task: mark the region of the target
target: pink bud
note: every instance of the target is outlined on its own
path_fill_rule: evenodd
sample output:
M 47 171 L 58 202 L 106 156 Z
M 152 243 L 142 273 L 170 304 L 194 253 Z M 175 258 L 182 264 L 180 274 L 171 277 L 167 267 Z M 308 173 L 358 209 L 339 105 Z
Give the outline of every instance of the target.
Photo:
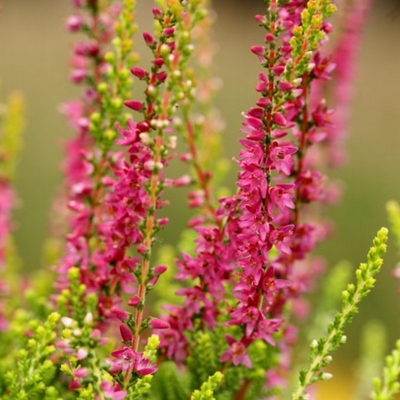
M 265 16 L 257 14 L 256 16 L 255 14 L 255 18 L 254 16 L 256 22 L 260 24 L 264 24 L 265 22 Z
M 269 43 L 273 42 L 275 39 L 274 35 L 271 33 L 267 33 L 265 37 L 265 40 Z
M 262 46 L 252 46 L 250 49 L 253 53 L 259 56 L 263 56 L 265 51 L 264 47 Z
M 140 79 L 145 79 L 147 77 L 148 73 L 143 69 L 138 67 L 134 67 L 130 70 L 133 75 Z
M 277 113 L 273 115 L 273 122 L 278 125 L 281 126 L 286 126 L 287 122 L 283 115 L 281 113 Z
M 283 73 L 285 69 L 286 68 L 282 65 L 274 66 L 272 70 L 274 74 L 279 75 Z
M 69 386 L 69 389 L 74 390 L 79 388 L 80 386 L 79 382 L 75 379 L 69 384 L 68 388 Z
M 150 321 L 150 326 L 154 329 L 166 329 L 170 328 L 170 324 L 165 321 L 161 320 L 157 318 L 152 318 Z
M 71 81 L 74 83 L 78 84 L 80 83 L 85 79 L 86 75 L 86 70 L 82 69 L 76 69 L 74 70 L 73 70 L 70 76 Z
M 284 81 L 280 81 L 282 82 L 279 82 L 278 87 L 280 90 L 285 91 L 292 89 L 293 85 L 288 82 Z
M 157 81 L 162 82 L 164 82 L 167 76 L 167 73 L 164 71 L 157 73 L 156 76 Z
M 184 175 L 177 179 L 176 179 L 174 183 L 176 187 L 180 187 L 188 185 L 191 181 L 191 177 L 188 175 Z
M 182 153 L 180 156 L 180 160 L 186 162 L 190 161 L 192 159 L 192 155 L 189 153 Z
M 128 107 L 133 110 L 137 111 L 141 111 L 142 110 L 144 106 L 143 102 L 136 100 L 126 100 L 125 102 L 124 100 L 124 105 Z
M 154 268 L 154 275 L 159 276 L 164 273 L 167 269 L 167 267 L 163 265 L 161 265 Z
M 115 307 L 114 306 L 111 310 L 112 315 L 116 316 L 115 317 L 121 321 L 126 321 L 129 317 L 129 313 L 121 309 L 119 309 Z
M 150 47 L 151 47 L 155 46 L 156 42 L 152 35 L 150 33 L 146 32 L 143 33 L 143 37 L 144 39 L 146 44 Z
M 124 342 L 129 342 L 132 340 L 132 336 L 133 336 L 131 331 L 126 325 L 122 325 L 122 323 L 119 327 L 121 335 L 122 338 Z
M 153 9 L 152 7 L 153 16 L 156 18 L 161 18 L 163 15 L 161 10 L 155 7 Z
M 77 378 L 83 378 L 87 376 L 88 374 L 88 369 L 86 368 L 79 368 L 74 371 L 74 376 Z
M 136 126 L 137 129 L 140 133 L 147 132 L 150 130 L 150 125 L 147 121 L 143 121 L 139 123 Z
M 160 57 L 159 57 L 153 60 L 155 61 L 153 61 L 154 65 L 158 68 L 161 68 L 162 67 L 164 63 L 164 59 Z
M 138 296 L 135 296 L 131 297 L 128 301 L 128 305 L 134 307 L 138 306 L 140 303 L 141 302 L 139 297 Z
M 257 100 L 256 104 L 260 107 L 265 108 L 269 106 L 271 102 L 270 98 L 264 97 Z
M 76 356 L 78 360 L 81 360 L 87 357 L 88 353 L 88 350 L 84 349 L 85 348 L 81 348 L 77 351 Z
M 263 81 L 260 81 L 256 86 L 256 88 L 255 88 L 257 92 L 264 92 L 267 88 L 267 83 Z
M 175 27 L 168 27 L 163 30 L 163 35 L 168 37 L 174 34 L 175 30 Z
M 71 32 L 76 32 L 81 28 L 83 21 L 82 22 L 82 17 L 78 15 L 73 15 L 69 17 L 67 21 L 67 29 Z
M 287 135 L 287 131 L 283 130 L 276 129 L 272 131 L 272 136 L 275 138 L 281 138 Z
M 158 225 L 159 227 L 163 227 L 167 225 L 169 221 L 169 218 L 166 217 L 158 219 Z

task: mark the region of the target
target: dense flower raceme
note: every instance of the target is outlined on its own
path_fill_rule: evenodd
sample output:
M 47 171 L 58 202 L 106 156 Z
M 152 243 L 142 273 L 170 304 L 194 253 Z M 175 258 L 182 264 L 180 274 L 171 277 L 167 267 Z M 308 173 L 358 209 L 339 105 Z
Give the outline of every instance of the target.
M 4 177 L 0 177 L 0 270 L 3 276 L 5 271 L 7 259 L 7 254 L 9 245 L 10 235 L 12 231 L 11 218 L 11 214 L 15 204 L 15 195 L 14 190 L 10 184 L 10 181 Z M 0 331 L 7 329 L 8 325 L 7 319 L 4 315 L 5 302 L 1 298 L 0 303 Z M 6 281 L 0 280 L 0 290 L 2 298 L 8 296 L 9 289 Z
M 82 1 L 74 2 L 75 13 L 67 21 L 67 29 L 72 32 L 88 32 L 90 39 L 74 44 L 71 60 L 72 69 L 71 78 L 72 82 L 83 86 L 82 99 L 68 102 L 62 105 L 61 110 L 68 119 L 76 135 L 66 145 L 66 158 L 64 162 L 64 167 L 66 178 L 66 186 L 69 190 L 68 197 L 68 206 L 72 213 L 70 225 L 72 232 L 69 236 L 67 247 L 67 255 L 58 269 L 58 290 L 64 288 L 68 283 L 66 279 L 66 273 L 69 268 L 80 263 L 88 265 L 89 248 L 88 237 L 94 210 L 89 210 L 86 204 L 91 202 L 96 208 L 96 201 L 93 197 L 96 193 L 95 189 L 97 176 L 105 171 L 96 170 L 98 154 L 94 150 L 94 141 L 89 132 L 91 113 L 98 109 L 100 98 L 97 87 L 104 77 L 104 73 L 108 67 L 104 59 L 105 49 L 113 36 L 113 23 L 121 9 L 115 1 L 109 8 L 100 8 L 96 2 L 90 5 L 89 11 L 85 11 L 86 4 Z
M 203 326 L 212 329 L 220 322 L 221 312 L 227 312 L 223 302 L 227 297 L 225 290 L 232 290 L 237 303 L 230 313 L 230 319 L 226 324 L 240 326 L 244 329 L 242 337 L 226 336 L 229 347 L 221 356 L 220 361 L 251 366 L 247 348 L 257 338 L 274 345 L 273 334 L 282 327 L 282 308 L 289 300 L 306 290 L 312 276 L 294 270 L 322 237 L 320 229 L 299 219 L 303 205 L 324 199 L 322 174 L 312 168 L 307 156 L 308 149 L 325 137 L 323 130 L 328 125 L 327 108 L 309 109 L 309 92 L 312 79 L 328 79 L 331 65 L 325 62 L 325 69 L 315 62 L 321 57 L 318 48 L 323 42 L 324 34 L 330 32 L 330 24 L 320 21 L 323 34 L 312 47 L 308 42 L 314 40 L 311 34 L 302 36 L 305 56 L 293 58 L 292 38 L 299 23 L 307 24 L 306 16 L 300 17 L 307 2 L 295 1 L 279 7 L 271 2 L 268 16 L 257 16 L 256 21 L 267 29 L 264 46 L 255 46 L 251 49 L 258 57 L 268 72 L 260 74 L 256 90 L 261 95 L 256 105 L 245 114 L 243 147 L 238 160 L 239 165 L 238 194 L 230 198 L 222 199 L 217 213 L 220 223 L 216 222 L 214 226 L 195 226 L 198 236 L 195 257 L 184 253 L 179 263 L 178 279 L 197 279 L 198 285 L 178 291 L 185 297 L 182 307 L 170 306 L 168 320 L 172 328 L 161 333 L 161 345 L 167 355 L 182 363 L 190 350 L 185 331 L 193 329 L 195 320 L 200 316 Z M 317 111 L 321 117 L 317 125 L 312 117 Z M 281 36 L 280 48 L 276 50 L 276 39 Z M 294 282 L 294 275 L 303 277 L 301 282 Z M 313 72 L 318 66 L 319 76 Z
M 181 186 L 189 182 L 185 177 L 165 180 L 162 171 L 172 155 L 167 154 L 176 147 L 176 138 L 170 128 L 172 116 L 176 111 L 175 105 L 181 93 L 180 84 L 172 84 L 180 78 L 179 69 L 184 68 L 188 58 L 190 45 L 188 33 L 199 18 L 193 9 L 189 14 L 181 4 L 182 12 L 177 9 L 163 11 L 153 8 L 154 19 L 164 27 L 157 38 L 146 32 L 142 36 L 154 56 L 150 71 L 137 67 L 131 68 L 132 75 L 146 82 L 145 102 L 132 99 L 123 101 L 126 107 L 143 115 L 141 122 L 130 120 L 123 128 L 121 124 L 115 144 L 123 147 L 120 152 L 109 147 L 97 149 L 94 141 L 90 149 L 79 149 L 82 163 L 78 169 L 81 174 L 72 186 L 74 197 L 67 203 L 76 216 L 72 223 L 73 232 L 68 236 L 68 252 L 58 270 L 62 277 L 71 266 L 79 266 L 80 280 L 85 286 L 87 294 L 96 293 L 99 315 L 95 317 L 95 326 L 104 332 L 110 321 L 119 320 L 123 349 L 112 352 L 111 373 L 118 375 L 118 380 L 124 388 L 129 386 L 131 376 L 151 374 L 155 370 L 139 351 L 141 330 L 149 325 L 152 329 L 161 329 L 169 327 L 164 321 L 144 318 L 144 308 L 146 293 L 157 281 L 166 267 L 149 265 L 154 238 L 159 229 L 167 223 L 169 219 L 157 217 L 157 210 L 168 203 L 160 199 L 165 185 Z M 129 294 L 128 305 L 131 309 L 126 312 L 120 297 L 122 293 Z M 79 115 L 79 109 L 70 109 L 73 115 Z M 91 115 L 91 124 L 95 124 L 98 118 Z

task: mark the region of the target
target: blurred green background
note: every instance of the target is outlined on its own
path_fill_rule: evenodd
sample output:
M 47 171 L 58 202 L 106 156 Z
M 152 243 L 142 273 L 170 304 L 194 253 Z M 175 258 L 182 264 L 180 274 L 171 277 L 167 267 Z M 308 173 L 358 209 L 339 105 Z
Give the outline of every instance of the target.
M 62 143 L 71 133 L 64 119 L 57 110 L 61 103 L 79 95 L 81 90 L 68 82 L 70 48 L 75 38 L 64 29 L 65 21 L 71 11 L 70 0 L 1 0 L 3 7 L 0 17 L 0 60 L 1 96 L 2 100 L 13 90 L 20 90 L 25 94 L 27 109 L 27 126 L 24 136 L 24 146 L 19 165 L 17 187 L 21 204 L 16 216 L 18 221 L 16 239 L 25 269 L 30 270 L 40 268 L 43 242 L 48 230 L 48 220 L 52 218 L 50 206 L 55 191 L 61 180 L 60 165 L 62 158 Z M 373 6 L 364 31 L 361 47 L 347 150 L 349 157 L 349 163 L 332 174 L 343 181 L 345 189 L 342 203 L 327 212 L 336 221 L 336 232 L 333 238 L 317 251 L 326 257 L 331 265 L 342 259 L 350 260 L 355 266 L 364 259 L 374 234 L 380 226 L 386 225 L 385 202 L 390 199 L 400 199 L 399 164 L 400 156 L 400 11 L 395 2 L 379 0 Z M 217 74 L 222 77 L 224 84 L 216 102 L 226 120 L 225 151 L 228 159 L 237 154 L 242 112 L 252 105 L 255 98 L 253 89 L 259 70 L 258 60 L 249 53 L 249 46 L 262 42 L 263 34 L 253 21 L 254 14 L 263 12 L 263 1 L 214 0 L 218 18 L 213 32 L 220 48 L 216 58 Z M 400 335 L 400 304 L 399 283 L 392 278 L 391 271 L 396 262 L 395 251 L 392 245 L 376 289 L 362 306 L 361 315 L 356 317 L 350 332 L 349 344 L 337 356 L 342 373 L 346 376 L 351 373 L 357 354 L 360 329 L 368 318 L 383 320 L 387 327 L 390 347 Z M 150 1 L 141 0 L 138 7 L 139 32 L 151 27 Z M 182 196 L 171 205 L 174 227 L 181 228 L 186 224 L 181 211 L 186 199 Z M 145 55 L 140 63 L 145 66 L 146 54 L 137 35 L 138 51 Z M 234 169 L 229 178 L 231 185 L 235 179 Z M 169 226 L 167 234 L 177 235 Z M 347 398 L 345 393 L 336 398 Z

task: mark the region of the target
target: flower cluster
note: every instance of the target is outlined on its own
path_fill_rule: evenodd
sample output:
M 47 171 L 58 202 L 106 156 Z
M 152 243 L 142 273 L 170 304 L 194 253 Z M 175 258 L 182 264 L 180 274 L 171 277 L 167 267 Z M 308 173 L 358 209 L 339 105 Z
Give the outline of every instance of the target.
M 360 0 L 353 0 L 342 18 L 342 28 L 332 49 L 328 40 L 334 30 L 329 18 L 337 11 L 331 0 L 267 0 L 265 14 L 254 17 L 257 24 L 264 31 L 262 44 L 250 47 L 263 69 L 255 86 L 256 102 L 243 115 L 241 149 L 235 161 L 239 169 L 235 193 L 219 195 L 220 178 L 226 170 L 223 162 L 217 160 L 222 152 L 218 134 L 224 124 L 211 102 L 220 82 L 212 76 L 211 62 L 215 51 L 209 37 L 213 19 L 208 0 L 158 0 L 152 11 L 154 30 L 142 32 L 142 38 L 151 58 L 146 67 L 133 51 L 135 24 L 135 1 L 73 0 L 74 14 L 67 19 L 67 29 L 86 38 L 73 46 L 71 82 L 82 86 L 82 97 L 61 107 L 76 135 L 66 146 L 64 168 L 66 179 L 64 204 L 68 209 L 64 255 L 57 262 L 54 288 L 36 299 L 34 288 L 27 294 L 30 312 L 16 311 L 8 326 L 4 315 L 5 305 L 0 302 L 0 336 L 11 347 L 4 359 L 0 350 L 0 397 L 91 400 L 156 399 L 268 399 L 282 392 L 293 361 L 292 350 L 298 338 L 296 321 L 307 316 L 308 306 L 304 295 L 313 291 L 324 264 L 310 256 L 313 250 L 327 235 L 330 227 L 319 219 L 320 204 L 332 202 L 335 193 L 325 177 L 326 168 L 342 159 L 344 108 L 348 106 L 350 75 L 357 39 L 367 5 Z M 328 335 L 311 341 L 309 366 L 300 373 L 293 399 L 306 399 L 309 385 L 332 376 L 322 369 L 332 361 L 330 353 L 345 341 L 344 328 L 356 312 L 360 300 L 372 289 L 386 249 L 387 229 L 380 229 L 365 263 L 356 271 L 356 282 L 342 292 L 342 309 L 328 326 Z M 10 184 L 14 151 L 10 134 L 0 132 L 4 148 L 0 144 L 0 266 L 11 264 L 8 255 L 11 226 L 10 214 L 15 202 Z M 187 187 L 188 207 L 193 211 L 176 260 L 163 247 L 156 245 L 160 231 L 170 222 L 165 213 L 170 189 Z M 156 287 L 156 296 L 178 283 L 177 303 L 164 306 L 164 314 L 158 317 L 148 294 Z M 376 382 L 376 397 L 388 387 L 393 394 L 397 389 L 392 378 Z M 398 350 L 387 363 L 385 374 L 398 375 Z M 390 210 L 395 232 L 399 236 L 399 208 L 392 204 Z M 182 162 L 186 169 L 176 177 L 169 171 L 170 164 Z M 167 282 L 174 272 L 174 263 L 177 270 L 174 283 Z M 328 104 L 339 102 L 336 114 Z

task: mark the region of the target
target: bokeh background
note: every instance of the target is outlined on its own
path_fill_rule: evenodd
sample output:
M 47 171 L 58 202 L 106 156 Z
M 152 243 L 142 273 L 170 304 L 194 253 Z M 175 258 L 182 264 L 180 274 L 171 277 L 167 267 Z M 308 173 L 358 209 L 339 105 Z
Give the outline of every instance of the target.
M 65 21 L 71 11 L 70 0 L 1 0 L 0 27 L 0 93 L 3 100 L 13 90 L 23 91 L 27 107 L 27 125 L 24 135 L 24 145 L 18 169 L 17 190 L 21 203 L 16 215 L 18 221 L 16 239 L 25 270 L 35 270 L 42 266 L 43 241 L 47 234 L 53 196 L 61 180 L 62 143 L 71 133 L 64 118 L 58 112 L 59 104 L 79 95 L 80 90 L 68 82 L 69 51 L 75 38 L 64 29 Z M 359 57 L 354 100 L 347 144 L 349 162 L 331 175 L 342 180 L 345 189 L 342 203 L 327 211 L 336 223 L 336 232 L 333 238 L 318 250 L 332 265 L 345 258 L 356 265 L 364 259 L 374 233 L 383 225 L 387 225 L 385 203 L 390 199 L 400 199 L 399 165 L 400 156 L 400 5 L 397 1 L 376 0 L 365 26 Z M 253 22 L 253 15 L 263 11 L 263 0 L 214 0 L 217 17 L 214 36 L 219 45 L 219 52 L 215 59 L 217 73 L 223 80 L 223 87 L 217 99 L 217 104 L 226 120 L 225 151 L 228 159 L 237 154 L 242 111 L 246 110 L 256 98 L 252 89 L 256 82 L 259 69 L 257 59 L 249 53 L 249 46 L 261 43 L 263 34 Z M 389 347 L 400 337 L 400 284 L 390 274 L 396 262 L 395 250 L 392 246 L 375 290 L 364 303 L 349 332 L 349 340 L 344 349 L 338 352 L 334 365 L 335 377 L 326 387 L 320 398 L 352 399 L 351 390 L 353 372 L 358 356 L 360 332 L 367 319 L 381 320 L 386 325 Z M 150 0 L 138 0 L 138 13 L 139 32 L 151 26 Z M 185 201 L 182 195 L 171 207 L 175 227 L 180 228 L 186 224 L 181 211 Z M 145 54 L 140 39 L 137 35 L 138 51 Z M 234 169 L 227 181 L 234 185 Z M 145 66 L 146 55 L 142 61 Z

